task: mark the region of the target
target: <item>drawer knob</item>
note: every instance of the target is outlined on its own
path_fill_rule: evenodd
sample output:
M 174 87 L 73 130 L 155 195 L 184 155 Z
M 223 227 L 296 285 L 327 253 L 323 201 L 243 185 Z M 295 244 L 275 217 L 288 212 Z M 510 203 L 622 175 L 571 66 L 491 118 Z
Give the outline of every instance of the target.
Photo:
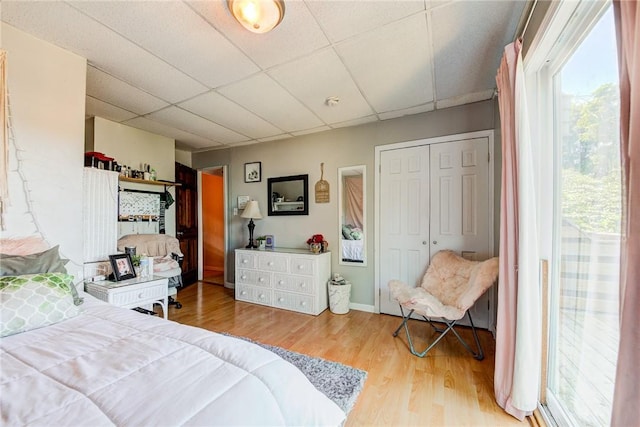
M 138 296 L 139 299 L 143 298 L 143 293 L 139 293 Z
M 242 263 L 246 263 L 249 261 L 247 259 L 243 259 L 242 262 Z
M 302 265 L 298 265 L 298 269 L 300 270 L 304 269 L 304 266 Z
M 306 301 L 302 301 L 300 304 L 302 307 L 303 305 L 303 307 L 307 305 Z
M 265 295 L 264 294 L 260 294 L 259 297 L 261 299 L 265 299 Z
M 282 280 L 280 280 L 279 283 L 280 285 L 284 285 L 286 283 Z
M 267 263 L 268 266 L 272 266 L 275 264 L 271 261 Z
M 241 279 L 245 280 L 246 279 L 246 275 L 242 275 L 241 278 Z
M 262 277 L 260 277 L 259 280 L 260 282 L 264 282 L 266 280 Z
M 241 291 L 241 295 L 247 295 L 247 292 L 245 291 Z
M 284 298 L 281 297 L 277 300 L 280 302 L 284 302 Z
M 302 288 L 305 288 L 306 286 L 306 284 L 304 283 L 300 283 L 300 285 L 298 285 Z

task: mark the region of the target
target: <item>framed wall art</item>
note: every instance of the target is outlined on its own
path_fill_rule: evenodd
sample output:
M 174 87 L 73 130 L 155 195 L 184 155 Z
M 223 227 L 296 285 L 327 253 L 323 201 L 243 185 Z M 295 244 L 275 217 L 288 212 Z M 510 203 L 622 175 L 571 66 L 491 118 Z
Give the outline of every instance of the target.
M 260 182 L 261 180 L 261 162 L 253 162 L 249 163 L 244 163 L 244 172 L 245 176 L 244 181 L 245 183 Z

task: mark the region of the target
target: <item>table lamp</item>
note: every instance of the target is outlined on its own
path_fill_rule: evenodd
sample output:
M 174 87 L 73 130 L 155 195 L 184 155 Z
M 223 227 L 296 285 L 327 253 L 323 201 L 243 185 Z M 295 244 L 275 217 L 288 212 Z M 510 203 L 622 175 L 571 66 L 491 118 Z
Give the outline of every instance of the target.
M 259 247 L 255 243 L 253 238 L 253 234 L 255 226 L 253 219 L 262 219 L 262 216 L 260 212 L 259 206 L 257 201 L 251 199 L 247 204 L 244 210 L 241 215 L 242 218 L 249 218 L 250 220 L 248 225 L 249 233 L 249 243 L 245 248 L 255 248 Z

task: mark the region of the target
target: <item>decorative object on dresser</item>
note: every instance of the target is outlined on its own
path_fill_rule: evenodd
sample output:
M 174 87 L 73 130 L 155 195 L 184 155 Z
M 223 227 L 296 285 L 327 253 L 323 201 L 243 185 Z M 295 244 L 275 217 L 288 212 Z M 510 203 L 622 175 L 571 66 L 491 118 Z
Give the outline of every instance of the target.
M 168 279 L 163 277 L 153 276 L 144 278 L 140 277 L 118 282 L 107 281 L 85 282 L 85 291 L 98 299 L 120 307 L 129 308 L 134 308 L 157 303 L 161 305 L 163 312 L 163 317 L 167 320 L 168 312 Z
M 295 249 L 280 248 L 268 251 L 260 251 L 245 249 L 235 249 L 236 261 L 235 294 L 237 300 L 255 303 L 308 314 L 318 315 L 328 307 L 327 282 L 331 276 L 331 256 L 329 252 L 314 254 L 305 249 Z
M 249 243 L 245 248 L 256 248 L 258 247 L 253 238 L 253 234 L 255 226 L 253 219 L 262 219 L 262 215 L 261 215 L 258 202 L 254 200 L 250 200 L 247 204 L 241 216 L 242 218 L 246 218 L 250 219 L 248 226 L 249 232 Z

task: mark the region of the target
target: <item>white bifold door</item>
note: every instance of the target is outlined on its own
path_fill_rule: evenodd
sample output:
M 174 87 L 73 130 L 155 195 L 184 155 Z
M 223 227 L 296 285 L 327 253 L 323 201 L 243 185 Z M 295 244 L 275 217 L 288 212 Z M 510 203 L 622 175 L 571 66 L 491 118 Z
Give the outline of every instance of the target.
M 453 250 L 469 259 L 482 260 L 492 257 L 492 225 L 489 159 L 489 137 L 478 137 L 381 151 L 379 172 L 380 258 L 379 280 L 381 313 L 400 315 L 399 305 L 389 296 L 388 281 L 396 279 L 417 287 L 429 264 L 430 259 L 437 251 L 447 249 Z M 488 292 L 476 304 L 471 312 L 476 326 L 489 329 L 493 323 L 492 292 Z

